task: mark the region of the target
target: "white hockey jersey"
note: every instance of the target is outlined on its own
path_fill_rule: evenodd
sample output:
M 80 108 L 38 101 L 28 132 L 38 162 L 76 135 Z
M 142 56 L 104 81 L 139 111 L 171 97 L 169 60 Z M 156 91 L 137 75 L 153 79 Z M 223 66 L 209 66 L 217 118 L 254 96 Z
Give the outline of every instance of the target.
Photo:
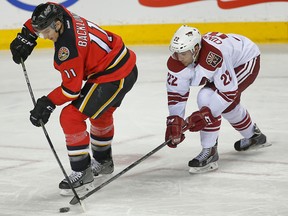
M 238 85 L 249 75 L 245 67 L 251 67 L 251 64 L 245 64 L 260 55 L 260 51 L 256 44 L 244 36 L 233 34 L 225 34 L 217 32 L 210 32 L 202 36 L 201 48 L 197 62 L 191 64 L 186 67 L 179 61 L 178 61 L 171 56 L 167 61 L 168 73 L 167 82 L 166 84 L 168 96 L 168 103 L 169 115 L 177 115 L 184 118 L 186 105 L 189 95 L 190 86 L 197 86 L 205 84 L 207 82 L 213 82 L 216 88 L 214 94 L 212 95 L 208 106 L 215 117 L 219 116 L 234 100 L 238 93 Z M 238 66 L 243 66 L 243 70 L 234 71 Z

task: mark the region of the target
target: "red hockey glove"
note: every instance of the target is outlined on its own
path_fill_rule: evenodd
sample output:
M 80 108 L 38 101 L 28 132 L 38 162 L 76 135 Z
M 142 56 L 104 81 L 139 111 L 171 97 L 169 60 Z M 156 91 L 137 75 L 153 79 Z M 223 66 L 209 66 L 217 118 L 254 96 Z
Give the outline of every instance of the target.
M 185 136 L 183 133 L 183 128 L 186 123 L 185 122 L 183 118 L 173 115 L 175 116 L 171 116 L 167 117 L 166 125 L 167 125 L 165 137 L 165 141 L 171 140 L 167 145 L 172 148 L 176 148 L 178 144 L 182 142 L 185 138 Z
M 186 120 L 189 130 L 193 132 L 199 131 L 206 127 L 206 126 L 211 124 L 215 122 L 216 120 L 216 118 L 212 115 L 211 111 L 208 107 L 204 106 L 198 111 L 192 113 Z

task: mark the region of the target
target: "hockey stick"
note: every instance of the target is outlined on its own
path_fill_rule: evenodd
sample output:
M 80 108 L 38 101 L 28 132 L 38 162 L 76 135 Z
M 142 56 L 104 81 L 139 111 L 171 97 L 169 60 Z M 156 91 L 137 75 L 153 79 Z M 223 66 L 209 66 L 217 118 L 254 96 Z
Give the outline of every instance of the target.
M 105 182 L 100 185 L 81 197 L 80 196 L 80 200 L 83 200 L 87 198 L 113 181 L 131 169 L 140 163 L 144 160 L 151 156 L 151 155 L 155 153 L 161 149 L 168 144 L 171 140 L 168 140 L 160 145 L 156 148 L 151 151 L 136 161 L 120 172 L 116 175 L 112 177 Z M 74 196 L 72 200 L 70 202 L 71 205 L 74 205 L 78 203 L 80 201 L 77 199 L 78 198 Z
M 168 141 L 166 141 L 148 153 L 136 161 L 120 172 L 116 175 L 112 177 L 105 182 L 104 182 L 100 185 L 89 192 L 81 197 L 80 196 L 80 200 L 83 200 L 87 198 L 107 185 L 119 177 L 124 174 L 131 169 L 146 159 L 161 149 L 168 144 L 171 140 L 170 138 Z M 75 195 L 70 202 L 71 206 L 72 205 L 78 204 L 79 200 Z M 183 129 L 183 131 L 184 133 L 187 129 L 185 126 Z
M 47 140 L 52 151 L 57 161 L 57 162 L 61 169 L 69 185 L 73 192 L 74 196 L 77 201 L 77 203 L 79 202 L 82 207 L 84 212 L 85 212 L 85 209 L 78 195 L 69 178 L 58 156 L 55 150 L 49 135 L 41 119 L 40 122 L 40 123 Z M 28 74 L 23 60 L 21 57 L 21 63 L 27 86 L 34 106 L 36 105 L 36 102 L 31 85 L 29 79 Z

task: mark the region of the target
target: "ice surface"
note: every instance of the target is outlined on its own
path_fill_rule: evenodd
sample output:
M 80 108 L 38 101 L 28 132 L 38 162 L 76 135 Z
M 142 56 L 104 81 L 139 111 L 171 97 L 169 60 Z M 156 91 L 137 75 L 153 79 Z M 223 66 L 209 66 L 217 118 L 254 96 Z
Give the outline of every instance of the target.
M 48 144 L 41 128 L 34 127 L 29 120 L 29 112 L 33 106 L 27 87 L 21 66 L 12 62 L 10 51 L 0 51 L 0 70 L 1 74 L 0 85 L 0 123 L 0 216 L 90 215 L 121 216 L 238 216 L 288 216 L 288 158 L 287 153 L 288 119 L 287 115 L 288 107 L 288 45 L 283 45 L 261 45 L 262 56 L 261 63 L 261 71 L 257 80 L 242 96 L 242 103 L 247 108 L 253 119 L 273 144 L 271 147 L 252 152 L 236 152 L 233 147 L 234 142 L 241 137 L 224 119 L 219 140 L 219 169 L 214 172 L 197 175 L 189 175 L 187 163 L 200 152 L 199 135 L 195 133 L 188 133 L 185 141 L 176 149 L 165 147 L 84 201 L 87 211 L 85 215 L 79 205 L 72 206 L 69 213 L 59 213 L 59 208 L 69 206 L 70 197 L 60 197 L 57 184 L 63 179 L 63 175 Z M 115 136 L 113 146 L 116 174 L 144 155 L 163 143 L 167 112 L 165 83 L 166 75 L 166 62 L 169 52 L 167 46 L 143 46 L 141 47 L 131 47 L 136 53 L 138 57 L 139 79 L 133 90 L 129 93 L 115 114 Z M 35 50 L 25 63 L 31 84 L 36 98 L 48 93 L 60 84 L 60 74 L 53 69 L 53 50 Z M 70 169 L 64 139 L 58 119 L 61 107 L 57 107 L 46 127 L 58 155 L 69 175 Z M 187 113 L 196 110 L 196 96 L 198 87 L 192 88 Z M 109 178 L 100 177 L 94 183 L 98 185 Z

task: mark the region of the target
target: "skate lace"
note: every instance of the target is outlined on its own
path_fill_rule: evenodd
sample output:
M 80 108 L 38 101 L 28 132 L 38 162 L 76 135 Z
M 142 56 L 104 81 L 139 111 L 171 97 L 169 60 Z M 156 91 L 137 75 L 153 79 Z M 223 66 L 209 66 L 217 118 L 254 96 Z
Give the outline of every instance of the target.
M 95 174 L 95 172 L 98 173 L 102 170 L 102 166 L 98 161 L 94 160 L 91 161 L 92 170 Z
M 203 148 L 199 155 L 194 159 L 196 159 L 200 161 L 206 160 L 210 155 L 211 153 L 212 148 Z
M 79 180 L 83 176 L 83 172 L 78 172 L 72 171 L 72 172 L 69 176 L 69 181 L 70 179 L 71 183 L 73 183 Z

